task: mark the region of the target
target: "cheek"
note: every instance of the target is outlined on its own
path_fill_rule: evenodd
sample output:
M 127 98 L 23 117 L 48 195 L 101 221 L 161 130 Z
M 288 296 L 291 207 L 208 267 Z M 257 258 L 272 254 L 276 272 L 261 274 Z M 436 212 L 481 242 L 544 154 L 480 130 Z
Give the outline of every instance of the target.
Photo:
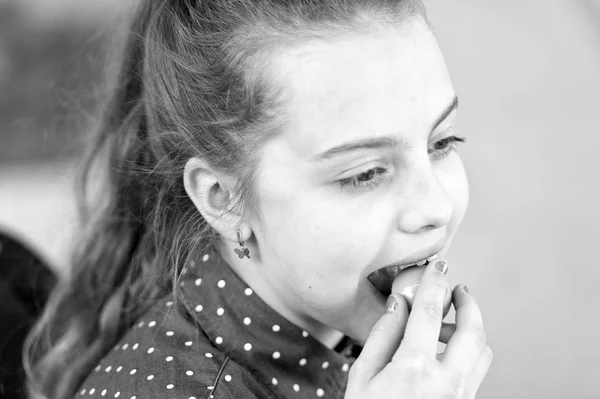
M 355 229 L 361 218 L 352 217 L 354 212 L 336 204 L 318 197 L 298 194 L 293 198 L 272 198 L 266 203 L 263 212 L 263 231 L 270 246 L 269 250 L 276 251 L 277 256 L 283 258 L 302 259 L 312 264 L 316 259 L 326 260 L 331 264 L 341 263 L 347 257 L 351 257 L 359 250 L 358 245 L 361 239 L 361 229 Z
M 262 212 L 262 250 L 265 254 L 265 261 L 272 265 L 280 265 L 280 276 L 294 283 L 294 289 L 305 293 L 311 291 L 313 296 L 324 290 L 330 295 L 342 297 L 350 295 L 355 291 L 360 281 L 359 277 L 365 265 L 370 263 L 380 245 L 375 244 L 383 242 L 384 229 L 378 228 L 377 224 L 371 222 L 380 218 L 373 214 L 373 209 L 358 209 L 356 205 L 343 204 L 343 201 L 332 200 L 332 195 L 315 191 L 305 191 L 299 190 L 292 196 L 283 195 L 281 191 L 266 196 L 261 208 Z M 329 290 L 333 286 L 336 290 Z M 335 298 L 328 299 L 333 302 Z
M 438 171 L 436 173 L 444 189 L 454 204 L 454 215 L 451 223 L 456 227 L 463 219 L 467 209 L 469 201 L 469 189 L 467 177 L 461 158 L 457 154 L 449 158 L 442 168 Z

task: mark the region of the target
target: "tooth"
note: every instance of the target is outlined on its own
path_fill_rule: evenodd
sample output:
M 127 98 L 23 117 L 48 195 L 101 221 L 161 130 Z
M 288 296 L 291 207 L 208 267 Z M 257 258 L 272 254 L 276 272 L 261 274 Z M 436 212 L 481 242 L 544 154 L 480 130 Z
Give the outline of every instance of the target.
M 438 254 L 436 254 L 427 259 L 427 262 L 431 262 L 432 261 L 438 257 Z
M 424 260 L 417 262 L 416 263 L 417 266 L 422 266 L 426 264 L 427 263 L 427 259 L 424 259 Z

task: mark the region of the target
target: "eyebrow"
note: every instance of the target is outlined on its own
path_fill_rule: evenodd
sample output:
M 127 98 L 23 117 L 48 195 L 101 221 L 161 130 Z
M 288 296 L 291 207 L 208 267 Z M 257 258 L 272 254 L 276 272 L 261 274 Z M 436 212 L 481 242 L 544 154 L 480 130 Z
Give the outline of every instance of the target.
M 398 146 L 399 142 L 397 139 L 389 137 L 379 137 L 381 138 L 363 139 L 347 143 L 337 146 L 315 156 L 313 159 L 317 161 L 328 159 L 341 154 L 364 149 L 377 149 L 392 148 Z M 458 100 L 457 96 L 454 96 L 450 103 L 443 111 L 432 126 L 431 131 L 434 131 L 458 106 Z M 402 143 L 403 145 L 407 145 L 407 143 Z
M 452 112 L 458 108 L 458 97 L 455 95 L 452 100 L 436 120 L 431 129 L 432 133 Z

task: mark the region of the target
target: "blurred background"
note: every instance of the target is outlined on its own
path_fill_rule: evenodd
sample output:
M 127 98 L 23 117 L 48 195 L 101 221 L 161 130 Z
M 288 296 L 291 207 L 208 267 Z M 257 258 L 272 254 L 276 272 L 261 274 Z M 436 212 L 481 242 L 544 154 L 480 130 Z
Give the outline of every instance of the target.
M 468 283 L 481 306 L 495 360 L 478 398 L 600 398 L 600 350 L 596 338 L 600 329 L 600 264 L 594 251 L 600 236 L 600 64 L 600 0 L 509 0 L 492 2 L 476 0 L 425 0 L 431 21 L 447 60 L 460 101 L 459 129 L 469 142 L 461 148 L 471 187 L 470 208 L 449 256 L 451 284 Z M 72 193 L 73 178 L 84 141 L 93 127 L 102 90 L 101 77 L 106 72 L 112 34 L 121 22 L 131 1 L 107 0 L 84 2 L 73 0 L 0 0 L 0 229 L 12 232 L 38 251 L 57 272 L 64 270 L 73 232 L 77 230 Z

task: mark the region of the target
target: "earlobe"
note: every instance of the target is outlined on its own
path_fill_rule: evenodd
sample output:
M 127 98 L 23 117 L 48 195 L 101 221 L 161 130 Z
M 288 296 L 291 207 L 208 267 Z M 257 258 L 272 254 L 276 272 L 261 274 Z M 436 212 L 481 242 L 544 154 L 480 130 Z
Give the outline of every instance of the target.
M 209 225 L 225 238 L 236 240 L 236 230 L 241 222 L 241 215 L 233 210 L 231 184 L 230 180 L 212 170 L 205 162 L 198 158 L 192 158 L 187 161 L 185 166 L 183 175 L 184 185 L 186 192 L 198 210 Z

